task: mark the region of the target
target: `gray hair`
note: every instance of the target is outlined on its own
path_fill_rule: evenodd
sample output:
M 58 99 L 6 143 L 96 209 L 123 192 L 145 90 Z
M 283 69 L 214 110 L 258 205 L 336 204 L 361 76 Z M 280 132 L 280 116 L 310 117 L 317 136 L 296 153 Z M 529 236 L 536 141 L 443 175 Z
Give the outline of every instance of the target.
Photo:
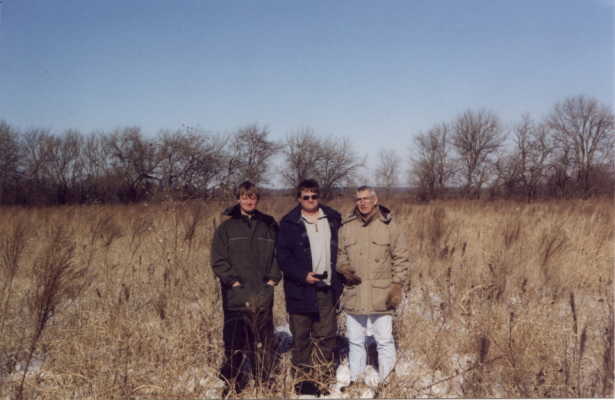
M 376 191 L 373 187 L 366 185 L 362 185 L 357 188 L 356 192 L 369 191 L 372 196 L 377 196 Z

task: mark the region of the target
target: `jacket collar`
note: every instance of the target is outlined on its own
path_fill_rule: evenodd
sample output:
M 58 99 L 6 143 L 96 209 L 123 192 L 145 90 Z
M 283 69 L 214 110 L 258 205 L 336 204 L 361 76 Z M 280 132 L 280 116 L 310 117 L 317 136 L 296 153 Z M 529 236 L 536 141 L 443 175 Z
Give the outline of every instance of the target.
M 290 211 L 283 219 L 283 221 L 297 223 L 302 224 L 301 206 L 298 205 Z M 320 204 L 319 206 L 327 218 L 331 220 L 334 219 L 340 219 L 341 217 L 339 213 L 333 209 L 327 206 Z
M 362 222 L 364 227 L 370 224 L 373 220 L 378 219 L 385 224 L 389 224 L 392 220 L 392 212 L 386 207 L 382 205 L 378 205 L 378 207 L 374 216 L 365 222 L 362 221 L 362 217 L 357 208 L 355 207 L 350 215 L 345 219 L 344 223 L 347 223 L 355 219 L 357 219 Z
M 223 211 L 223 215 L 229 216 L 233 219 L 238 219 L 247 218 L 241 212 L 239 204 L 236 204 L 227 208 Z M 257 210 L 256 209 L 251 217 L 255 219 L 269 224 L 271 217 L 264 214 Z

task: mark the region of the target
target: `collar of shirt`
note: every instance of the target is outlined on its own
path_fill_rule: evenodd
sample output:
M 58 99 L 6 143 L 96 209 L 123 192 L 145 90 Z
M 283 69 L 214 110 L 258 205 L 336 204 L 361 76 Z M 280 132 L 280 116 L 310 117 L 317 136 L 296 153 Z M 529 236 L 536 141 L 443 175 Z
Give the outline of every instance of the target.
M 313 224 L 320 222 L 318 221 L 324 218 L 325 220 L 327 217 L 324 213 L 322 209 L 323 208 L 319 208 L 317 217 L 315 222 L 310 221 L 310 219 L 306 217 L 302 211 L 301 216 L 302 220 L 306 223 Z

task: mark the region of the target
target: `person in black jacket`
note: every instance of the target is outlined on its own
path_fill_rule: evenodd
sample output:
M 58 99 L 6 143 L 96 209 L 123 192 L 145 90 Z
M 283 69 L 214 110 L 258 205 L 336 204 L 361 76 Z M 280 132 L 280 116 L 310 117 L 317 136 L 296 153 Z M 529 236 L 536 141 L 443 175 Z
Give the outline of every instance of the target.
M 249 379 L 246 369 L 246 361 L 250 361 L 253 377 L 259 381 L 267 385 L 273 362 L 273 348 L 274 342 L 272 309 L 273 305 L 274 287 L 282 278 L 274 254 L 278 226 L 273 218 L 256 210 L 259 198 L 257 187 L 247 180 L 239 186 L 237 192 L 237 204 L 225 210 L 224 214 L 230 217 L 217 228 L 212 242 L 211 255 L 211 265 L 221 284 L 224 318 L 223 337 L 225 352 L 225 360 L 219 374 L 227 383 L 223 396 L 224 398 L 233 388 L 238 395 L 245 387 Z
M 293 338 L 292 360 L 296 376 L 299 381 L 295 387 L 297 394 L 325 394 L 329 391 L 316 382 L 329 380 L 334 369 L 334 354 L 337 333 L 336 308 L 342 288 L 341 275 L 336 272 L 337 244 L 337 236 L 341 223 L 341 216 L 337 211 L 319 203 L 319 186 L 315 180 L 305 180 L 297 187 L 297 198 L 299 205 L 292 210 L 281 220 L 277 246 L 277 260 L 284 277 L 284 289 L 290 328 Z M 324 376 L 317 376 L 318 371 L 324 371 Z

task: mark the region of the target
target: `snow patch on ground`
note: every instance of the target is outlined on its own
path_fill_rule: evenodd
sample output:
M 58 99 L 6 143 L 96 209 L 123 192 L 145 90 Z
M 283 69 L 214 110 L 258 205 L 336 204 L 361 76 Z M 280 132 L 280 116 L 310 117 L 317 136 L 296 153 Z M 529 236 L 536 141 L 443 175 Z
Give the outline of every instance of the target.
M 224 387 L 224 382 L 216 376 L 211 373 L 211 370 L 203 370 L 195 367 L 189 369 L 180 376 L 177 383 L 174 387 L 174 391 L 178 393 L 200 393 L 205 389 L 205 398 L 217 398 L 221 397 L 221 394 Z

